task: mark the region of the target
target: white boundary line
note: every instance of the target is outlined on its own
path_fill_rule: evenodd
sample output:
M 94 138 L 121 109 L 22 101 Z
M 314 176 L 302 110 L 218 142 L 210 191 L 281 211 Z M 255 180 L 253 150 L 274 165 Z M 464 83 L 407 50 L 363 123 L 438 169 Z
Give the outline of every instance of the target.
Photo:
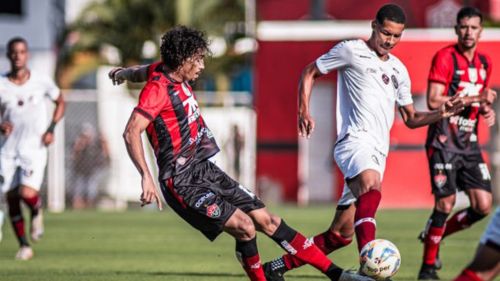
M 348 38 L 368 38 L 371 33 L 370 21 L 263 21 L 258 24 L 257 31 L 257 39 L 261 41 L 329 41 L 342 40 Z M 427 29 L 421 28 L 409 28 L 404 31 L 402 41 L 454 41 L 456 38 L 453 28 L 431 28 Z M 500 41 L 500 28 L 485 28 L 481 37 L 481 41 Z

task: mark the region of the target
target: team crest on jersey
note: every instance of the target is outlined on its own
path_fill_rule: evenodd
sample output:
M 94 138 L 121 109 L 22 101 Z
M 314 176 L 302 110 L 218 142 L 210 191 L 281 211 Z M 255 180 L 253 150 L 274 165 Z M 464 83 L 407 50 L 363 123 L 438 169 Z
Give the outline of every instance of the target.
M 388 84 L 390 80 L 388 76 L 384 73 L 382 75 L 382 79 L 385 84 Z
M 435 184 L 438 188 L 441 188 L 446 184 L 447 180 L 447 176 L 443 174 L 439 173 L 440 174 L 435 175 L 433 179 Z
M 24 105 L 24 101 L 22 100 L 18 100 L 18 106 L 23 106 Z
M 391 79 L 393 84 L 396 90 L 397 88 L 398 90 L 399 84 L 399 83 L 395 75 L 391 75 Z
M 221 213 L 220 207 L 216 204 L 215 203 L 207 207 L 206 212 L 207 216 L 212 218 L 216 218 L 220 217 Z

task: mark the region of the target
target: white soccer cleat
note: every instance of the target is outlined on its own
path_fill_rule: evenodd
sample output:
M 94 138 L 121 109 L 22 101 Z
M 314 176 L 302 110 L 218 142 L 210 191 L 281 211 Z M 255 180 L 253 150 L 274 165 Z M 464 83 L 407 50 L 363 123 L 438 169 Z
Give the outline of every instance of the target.
M 42 210 L 40 209 L 37 215 L 32 218 L 31 223 L 31 230 L 30 228 L 31 233 L 31 237 L 32 241 L 36 242 L 40 241 L 43 235 L 44 231 Z
M 372 278 L 367 276 L 361 275 L 353 271 L 344 270 L 341 275 L 338 281 L 374 281 L 376 280 Z
M 22 246 L 18 251 L 15 257 L 16 260 L 26 261 L 32 259 L 34 255 L 34 253 L 31 247 L 27 246 Z

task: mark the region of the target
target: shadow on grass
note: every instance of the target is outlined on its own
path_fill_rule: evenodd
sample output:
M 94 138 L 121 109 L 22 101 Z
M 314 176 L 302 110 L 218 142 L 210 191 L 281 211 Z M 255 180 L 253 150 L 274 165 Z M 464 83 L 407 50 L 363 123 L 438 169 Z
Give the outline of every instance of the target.
M 142 275 L 142 274 L 146 275 L 161 276 L 182 276 L 187 277 L 185 276 L 200 277 L 209 277 L 220 278 L 225 277 L 244 278 L 247 276 L 242 273 L 234 273 L 212 272 L 175 272 L 171 271 L 167 272 L 152 272 L 130 271 L 121 271 L 115 273 L 119 274 Z M 322 276 L 312 275 L 301 274 L 303 275 L 293 275 L 287 276 L 287 279 L 308 279 L 306 280 L 315 279 L 326 279 Z

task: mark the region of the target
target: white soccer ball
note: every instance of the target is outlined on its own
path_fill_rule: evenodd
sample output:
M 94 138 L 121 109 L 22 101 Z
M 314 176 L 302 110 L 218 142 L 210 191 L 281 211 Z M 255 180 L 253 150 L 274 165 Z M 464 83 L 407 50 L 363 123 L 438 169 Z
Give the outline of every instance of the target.
M 377 280 L 387 280 L 396 274 L 399 269 L 401 262 L 401 257 L 398 249 L 392 242 L 382 239 L 376 239 L 366 244 L 362 249 L 360 253 L 360 272 Z

